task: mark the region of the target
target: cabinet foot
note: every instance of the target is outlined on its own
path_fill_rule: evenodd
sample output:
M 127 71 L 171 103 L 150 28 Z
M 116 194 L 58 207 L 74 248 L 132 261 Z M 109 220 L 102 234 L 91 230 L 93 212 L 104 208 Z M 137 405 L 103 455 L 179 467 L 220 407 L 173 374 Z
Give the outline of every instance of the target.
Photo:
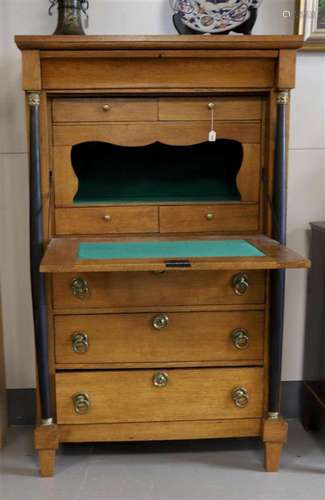
M 264 420 L 263 431 L 264 453 L 264 460 L 265 470 L 268 472 L 278 472 L 281 457 L 282 449 L 287 440 L 288 424 L 281 418 L 277 418 L 275 419 L 268 419 Z
M 43 477 L 53 477 L 55 473 L 55 455 L 56 451 L 51 449 L 49 450 L 38 450 L 39 466 L 40 476 Z
M 38 426 L 35 430 L 35 447 L 38 453 L 40 472 L 41 477 L 50 477 L 54 476 L 55 470 L 55 458 L 56 450 L 58 447 L 58 437 L 57 426 L 53 424 L 54 425 L 42 425 Z

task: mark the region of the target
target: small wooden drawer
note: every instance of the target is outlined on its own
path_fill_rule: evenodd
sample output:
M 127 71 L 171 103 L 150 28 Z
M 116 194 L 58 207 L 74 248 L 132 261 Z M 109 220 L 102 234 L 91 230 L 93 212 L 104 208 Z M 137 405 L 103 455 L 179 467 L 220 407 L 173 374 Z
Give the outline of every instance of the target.
M 225 369 L 196 369 L 146 370 L 60 373 L 56 373 L 56 392 L 57 418 L 59 424 L 98 423 L 174 421 L 185 420 L 203 420 L 262 417 L 263 408 L 263 368 L 227 368 Z
M 79 99 L 55 99 L 53 102 L 53 121 L 58 123 L 63 122 L 119 122 L 124 121 L 128 122 L 139 121 L 156 121 L 158 118 L 158 107 L 157 100 L 151 99 L 135 99 L 87 98 Z
M 125 308 L 151 306 L 160 307 L 179 305 L 222 305 L 259 304 L 264 303 L 265 293 L 265 271 L 245 271 L 248 287 L 241 296 L 237 294 L 233 282 L 235 278 L 243 275 L 229 271 L 196 271 L 192 272 L 176 271 L 170 271 L 162 273 L 142 272 L 84 273 L 83 274 L 57 273 L 53 274 L 53 294 L 54 308 L 58 309 L 67 308 L 79 309 L 96 308 Z M 79 285 L 81 280 L 83 293 L 78 294 L 75 278 Z
M 163 313 L 57 316 L 55 318 L 55 350 L 57 363 L 87 364 L 98 363 L 150 363 L 208 361 L 250 361 L 263 359 L 264 312 L 259 311 L 203 312 L 167 312 Z
M 240 203 L 230 204 L 196 205 L 160 206 L 160 233 L 188 232 L 208 232 L 219 231 L 234 232 L 257 231 L 259 227 L 259 213 L 258 204 L 251 203 L 251 204 Z
M 238 120 L 261 120 L 262 104 L 260 97 L 225 97 L 191 98 L 163 98 L 159 100 L 159 120 L 166 121 L 181 120 L 179 121 L 211 120 L 211 110 L 210 105 L 213 104 L 214 118 L 215 121 Z
M 56 209 L 55 214 L 56 235 L 65 235 L 72 234 L 76 235 L 99 234 L 140 233 L 151 233 L 158 232 L 159 228 L 158 223 L 158 208 L 153 206 L 140 206 L 118 207 L 105 206 L 101 207 L 63 208 Z

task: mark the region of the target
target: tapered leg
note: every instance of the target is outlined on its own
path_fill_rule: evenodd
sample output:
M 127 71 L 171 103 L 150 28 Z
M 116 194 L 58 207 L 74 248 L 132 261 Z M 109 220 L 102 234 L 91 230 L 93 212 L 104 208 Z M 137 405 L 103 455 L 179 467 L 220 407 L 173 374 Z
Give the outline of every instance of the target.
M 40 471 L 41 477 L 50 477 L 54 476 L 55 470 L 55 454 L 58 447 L 58 434 L 56 425 L 52 424 L 53 425 L 41 425 L 35 428 L 35 447 L 38 452 Z
M 40 476 L 43 477 L 53 477 L 55 473 L 55 457 L 56 451 L 51 449 L 52 450 L 39 450 L 38 452 L 39 464 Z
M 278 472 L 281 457 L 282 449 L 287 440 L 288 424 L 281 418 L 276 418 L 274 419 L 268 419 L 264 421 L 263 432 L 265 468 L 266 472 Z

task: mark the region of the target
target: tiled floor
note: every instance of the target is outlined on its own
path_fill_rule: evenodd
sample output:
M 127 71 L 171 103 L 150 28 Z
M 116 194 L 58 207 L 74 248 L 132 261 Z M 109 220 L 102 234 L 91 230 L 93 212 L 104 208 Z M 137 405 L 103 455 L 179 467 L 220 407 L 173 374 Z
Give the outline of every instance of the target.
M 57 473 L 54 479 L 40 479 L 37 474 L 36 458 L 33 452 L 31 428 L 11 428 L 7 445 L 0 453 L 0 500 L 154 500 L 325 500 L 325 435 L 315 436 L 305 433 L 298 422 L 290 422 L 289 441 L 283 455 L 281 471 L 276 474 L 265 474 L 262 467 L 262 447 L 258 440 L 252 439 L 167 443 L 74 445 L 62 446 L 57 457 Z

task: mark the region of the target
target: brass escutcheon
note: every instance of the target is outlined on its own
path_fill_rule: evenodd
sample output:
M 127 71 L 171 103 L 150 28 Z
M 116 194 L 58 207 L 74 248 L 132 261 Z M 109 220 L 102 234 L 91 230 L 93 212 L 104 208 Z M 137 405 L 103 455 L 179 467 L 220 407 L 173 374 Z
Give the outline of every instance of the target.
M 71 289 L 74 296 L 79 298 L 80 299 L 84 299 L 89 293 L 89 289 L 87 281 L 80 277 L 75 277 L 71 282 Z
M 153 385 L 158 388 L 163 388 L 167 386 L 169 378 L 167 373 L 163 372 L 159 372 L 155 374 L 154 375 L 152 379 Z
M 247 291 L 249 287 L 249 283 L 248 276 L 244 273 L 241 273 L 237 274 L 233 277 L 232 284 L 234 291 L 236 295 L 244 295 Z
M 169 317 L 165 314 L 160 314 L 158 315 L 157 315 L 153 318 L 152 323 L 153 327 L 157 330 L 161 330 L 167 328 L 169 324 Z
M 234 403 L 238 408 L 242 408 L 246 407 L 249 401 L 248 392 L 246 388 L 242 387 L 236 387 L 236 388 L 232 390 L 231 396 Z
M 77 393 L 72 396 L 73 406 L 74 404 L 74 409 L 76 413 L 82 415 L 88 413 L 88 412 L 90 408 L 90 402 L 88 394 L 84 393 Z
M 235 348 L 239 350 L 244 350 L 248 348 L 249 344 L 249 336 L 247 330 L 240 328 L 238 328 L 233 331 L 231 335 L 232 342 Z
M 87 352 L 89 345 L 89 341 L 88 336 L 86 333 L 82 332 L 76 332 L 71 335 L 72 344 L 72 348 L 75 353 L 78 353 L 83 354 Z

